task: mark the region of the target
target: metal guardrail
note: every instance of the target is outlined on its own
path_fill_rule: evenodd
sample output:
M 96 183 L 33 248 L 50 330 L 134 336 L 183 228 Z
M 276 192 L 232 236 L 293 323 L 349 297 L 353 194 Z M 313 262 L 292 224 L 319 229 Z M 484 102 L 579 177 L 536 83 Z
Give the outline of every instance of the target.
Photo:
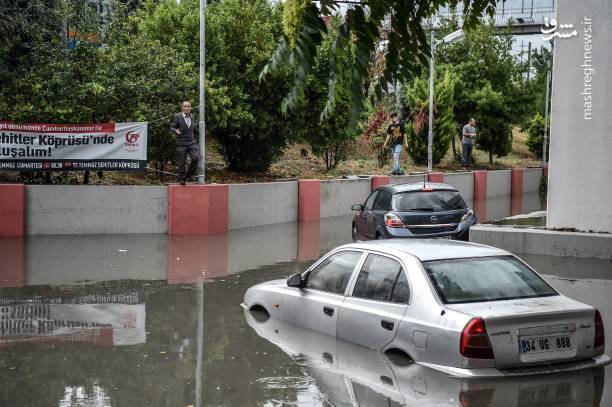
M 512 8 L 510 9 L 498 8 L 493 17 L 487 16 L 483 16 L 483 21 L 488 22 L 492 20 L 495 26 L 500 27 L 507 26 L 510 20 L 515 25 L 540 25 L 544 23 L 545 18 L 551 19 L 555 17 L 556 13 L 556 8 L 552 7 L 544 8 Z M 431 23 L 434 27 L 439 27 L 442 21 L 449 18 L 456 17 L 461 26 L 463 22 L 462 10 L 458 10 L 454 15 L 448 12 L 435 15 L 431 19 Z

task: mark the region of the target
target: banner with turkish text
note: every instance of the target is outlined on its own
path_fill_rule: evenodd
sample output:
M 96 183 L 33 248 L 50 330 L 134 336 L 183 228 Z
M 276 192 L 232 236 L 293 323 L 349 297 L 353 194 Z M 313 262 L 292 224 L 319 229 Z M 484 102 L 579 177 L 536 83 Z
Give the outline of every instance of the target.
M 0 170 L 31 171 L 81 171 L 85 170 L 100 171 L 144 171 L 147 163 L 147 122 L 84 124 L 52 124 L 0 122 Z

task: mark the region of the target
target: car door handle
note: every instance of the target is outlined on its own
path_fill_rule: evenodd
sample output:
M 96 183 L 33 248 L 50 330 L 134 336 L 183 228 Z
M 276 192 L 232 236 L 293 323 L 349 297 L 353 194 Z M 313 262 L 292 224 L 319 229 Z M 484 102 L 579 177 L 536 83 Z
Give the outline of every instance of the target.
M 324 306 L 323 308 L 323 312 L 327 315 L 329 316 L 333 316 L 334 312 L 334 310 L 333 308 Z
M 393 330 L 394 326 L 394 322 L 389 321 L 385 320 L 381 320 L 381 324 L 382 328 L 383 328 L 390 331 Z

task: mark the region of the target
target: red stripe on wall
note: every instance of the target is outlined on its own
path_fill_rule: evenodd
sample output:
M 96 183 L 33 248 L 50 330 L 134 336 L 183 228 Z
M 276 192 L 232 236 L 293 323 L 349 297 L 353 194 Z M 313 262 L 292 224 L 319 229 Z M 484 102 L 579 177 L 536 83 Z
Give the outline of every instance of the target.
M 479 221 L 482 222 L 486 220 L 486 210 L 487 188 L 487 171 L 482 170 L 478 170 L 473 172 L 474 180 L 474 192 L 473 196 L 474 202 L 474 209 Z
M 372 190 L 382 186 L 387 185 L 390 183 L 390 177 L 388 176 L 383 176 L 377 175 L 372 177 Z
M 444 183 L 444 176 L 442 172 L 431 172 L 433 173 L 428 173 L 428 181 L 431 182 L 440 183 Z
M 213 184 L 209 185 L 168 185 L 168 234 L 208 234 L 228 231 L 228 210 L 229 188 L 227 184 Z
M 298 218 L 299 222 L 320 220 L 320 180 L 316 179 L 310 179 L 306 180 L 298 180 Z
M 511 173 L 511 215 L 517 215 L 522 213 L 523 205 L 523 183 L 525 168 L 512 168 Z

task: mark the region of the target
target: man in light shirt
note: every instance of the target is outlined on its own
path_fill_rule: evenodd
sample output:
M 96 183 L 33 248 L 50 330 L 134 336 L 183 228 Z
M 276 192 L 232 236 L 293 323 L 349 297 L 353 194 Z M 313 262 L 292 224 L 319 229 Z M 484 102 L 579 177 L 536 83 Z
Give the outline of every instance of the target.
M 199 159 L 199 147 L 194 135 L 199 131 L 195 128 L 196 122 L 191 110 L 191 104 L 189 100 L 182 101 L 182 112 L 175 114 L 170 130 L 175 135 L 176 143 L 175 151 L 178 170 L 178 179 L 181 185 L 185 185 L 186 181 L 190 181 L 197 170 Z M 185 172 L 186 156 L 190 157 L 190 164 L 186 174 Z
M 476 125 L 476 121 L 474 118 L 470 118 L 468 123 L 463 127 L 462 136 L 463 134 L 462 141 L 463 163 L 462 163 L 464 167 L 469 168 L 471 164 L 472 158 L 472 152 L 473 148 L 474 140 L 476 136 L 476 131 L 475 127 Z

